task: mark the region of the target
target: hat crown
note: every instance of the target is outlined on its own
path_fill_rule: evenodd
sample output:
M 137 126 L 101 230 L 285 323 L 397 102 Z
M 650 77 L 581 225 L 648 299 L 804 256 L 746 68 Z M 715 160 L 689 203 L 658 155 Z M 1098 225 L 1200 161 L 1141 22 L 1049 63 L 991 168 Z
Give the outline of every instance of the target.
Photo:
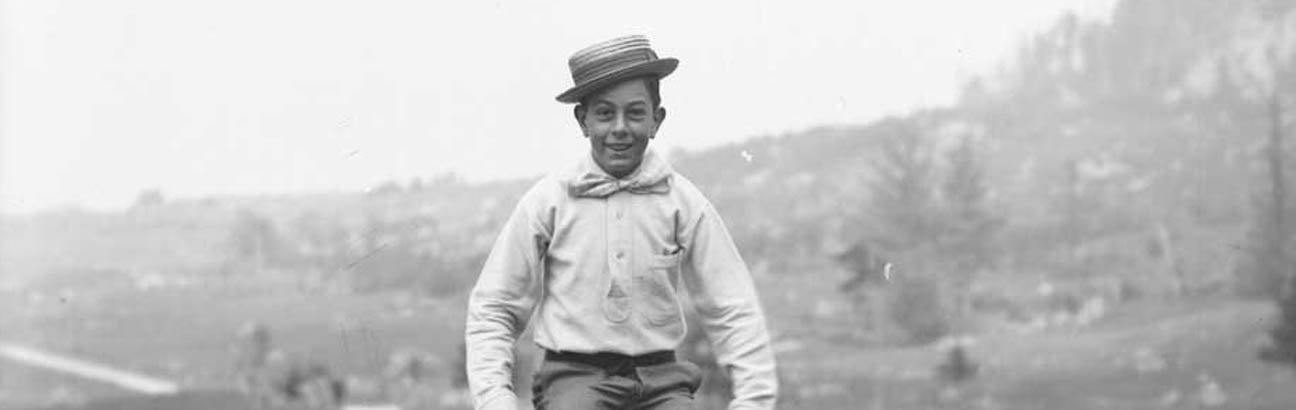
M 581 84 L 605 74 L 631 65 L 649 62 L 658 59 L 657 55 L 650 47 L 648 39 L 641 35 L 630 35 L 616 38 L 592 45 L 578 51 L 569 58 L 569 66 L 573 81 L 577 84 Z
M 679 62 L 673 58 L 660 59 L 650 45 L 647 37 L 642 35 L 628 35 L 600 42 L 584 48 L 571 55 L 568 62 L 574 86 L 566 92 L 558 96 L 558 101 L 570 103 L 575 102 L 581 95 L 615 80 L 642 75 L 653 75 L 660 78 L 670 74 Z

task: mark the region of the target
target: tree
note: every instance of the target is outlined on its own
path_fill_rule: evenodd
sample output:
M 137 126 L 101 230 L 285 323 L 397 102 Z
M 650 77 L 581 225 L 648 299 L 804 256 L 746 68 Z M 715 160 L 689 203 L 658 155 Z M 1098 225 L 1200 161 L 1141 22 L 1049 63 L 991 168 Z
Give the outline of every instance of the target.
M 422 192 L 425 186 L 422 180 L 418 177 L 414 177 L 409 181 L 407 188 L 407 192 L 414 193 Z
M 979 367 L 969 356 L 964 346 L 960 345 L 955 345 L 946 353 L 946 360 L 937 366 L 937 374 L 944 380 L 954 382 L 961 382 L 976 376 Z
M 938 251 L 944 261 L 945 281 L 952 289 L 951 296 L 955 316 L 961 316 L 968 309 L 970 288 L 976 272 L 991 265 L 993 261 L 993 244 L 997 231 L 1002 225 L 1002 220 L 989 209 L 988 190 L 985 184 L 983 166 L 971 136 L 963 136 L 958 145 L 946 154 L 947 172 L 940 187 L 940 211 Z
M 888 253 L 895 254 L 912 252 L 931 243 L 935 236 L 930 216 L 933 199 L 933 193 L 931 177 L 933 164 L 927 143 L 910 122 L 897 121 L 890 125 L 890 130 L 883 137 L 881 151 L 882 156 L 875 168 L 876 178 L 871 185 L 873 221 L 882 236 L 872 239 Z
M 895 261 L 904 274 L 895 283 L 896 287 L 888 298 L 886 310 L 890 320 L 906 332 L 911 343 L 926 343 L 944 336 L 948 331 L 948 323 L 941 297 L 943 276 L 937 274 L 942 267 L 940 263 L 931 263 L 940 257 L 935 252 L 940 233 L 939 219 L 934 216 L 939 210 L 935 202 L 934 163 L 931 146 L 913 121 L 894 121 L 885 125 L 880 157 L 875 168 L 876 176 L 871 186 L 872 231 L 880 235 L 867 240 L 882 253 Z M 856 271 L 865 267 L 855 265 Z
M 403 187 L 397 182 L 393 180 L 391 181 L 387 181 L 380 184 L 367 190 L 366 193 L 372 196 L 390 196 L 399 195 L 405 192 Z
M 1286 281 L 1282 295 L 1278 300 L 1280 314 L 1278 323 L 1270 331 L 1270 344 L 1260 350 L 1259 357 L 1265 360 L 1282 364 L 1296 368 L 1296 281 L 1290 280 Z M 1296 273 L 1296 269 L 1292 269 L 1287 272 L 1289 278 Z M 1296 267 L 1296 263 L 1289 263 L 1289 267 Z
M 1250 276 L 1248 286 L 1243 292 L 1277 298 L 1281 298 L 1290 275 L 1285 265 L 1290 264 L 1292 255 L 1287 245 L 1291 242 L 1291 233 L 1288 227 L 1287 181 L 1283 171 L 1283 139 L 1279 117 L 1281 116 L 1280 105 L 1274 97 L 1270 111 L 1272 125 L 1268 143 L 1265 149 L 1266 165 L 1267 172 L 1265 188 L 1253 196 L 1254 208 L 1252 227 L 1248 237 L 1247 260 L 1242 272 Z
M 325 216 L 315 212 L 307 211 L 293 219 L 290 228 L 299 258 L 298 263 L 314 269 L 321 279 L 327 280 L 342 270 L 349 263 L 354 253 L 350 246 L 350 233 L 337 217 Z
M 1063 164 L 1064 172 L 1060 190 L 1052 199 L 1052 207 L 1058 218 L 1056 227 L 1057 231 L 1055 238 L 1062 248 L 1061 261 L 1066 271 L 1073 272 L 1081 266 L 1075 253 L 1081 245 L 1097 231 L 1095 227 L 1098 223 L 1094 214 L 1105 208 L 1105 203 L 1100 198 L 1100 189 L 1088 184 L 1081 174 L 1082 161 L 1078 159 L 1069 159 Z
M 231 262 L 240 265 L 250 265 L 253 270 L 258 272 L 267 267 L 278 267 L 287 266 L 291 261 L 293 254 L 274 225 L 270 220 L 251 211 L 244 209 L 237 213 L 231 227 L 229 241 Z
M 1296 262 L 1296 251 L 1290 248 L 1295 241 L 1291 226 L 1293 210 L 1287 194 L 1290 184 L 1285 172 L 1286 164 L 1284 159 L 1290 156 L 1289 148 L 1284 146 L 1286 122 L 1284 96 L 1290 84 L 1283 80 L 1296 74 L 1296 64 L 1292 57 L 1280 58 L 1276 46 L 1271 44 L 1265 55 L 1268 73 L 1253 74 L 1247 79 L 1251 88 L 1266 96 L 1265 113 L 1268 130 L 1263 156 L 1265 167 L 1264 181 L 1253 199 L 1253 218 L 1247 239 L 1246 256 L 1237 271 L 1243 281 L 1242 292 L 1252 296 L 1265 296 L 1280 300 L 1284 299 L 1291 280 L 1291 265 Z
M 1271 123 L 1270 142 L 1267 148 L 1269 167 L 1270 190 L 1268 215 L 1260 218 L 1272 224 L 1261 227 L 1259 238 L 1263 241 L 1257 251 L 1256 268 L 1261 269 L 1260 275 L 1279 289 L 1276 299 L 1280 312 L 1280 320 L 1270 332 L 1271 344 L 1261 351 L 1261 358 L 1296 367 L 1296 252 L 1288 246 L 1293 242 L 1292 233 L 1287 227 L 1288 219 L 1285 215 L 1291 212 L 1286 203 L 1286 195 L 1288 184 L 1283 172 L 1283 127 L 1281 102 L 1276 92 L 1270 99 L 1270 112 Z
M 1286 80 L 1296 74 L 1296 57 L 1289 53 L 1282 58 L 1279 49 L 1291 49 L 1296 45 L 1273 40 L 1266 51 L 1265 58 L 1269 71 L 1266 76 L 1253 79 L 1258 88 L 1267 89 L 1266 113 L 1269 131 L 1264 153 L 1266 165 L 1266 192 L 1256 196 L 1255 218 L 1249 240 L 1248 267 L 1263 292 L 1276 300 L 1280 311 L 1279 321 L 1270 332 L 1270 345 L 1261 350 L 1260 358 L 1296 367 L 1296 276 L 1296 250 L 1292 246 L 1296 239 L 1289 225 L 1296 211 L 1288 201 L 1288 191 L 1291 186 L 1285 173 L 1285 159 L 1291 155 L 1284 146 L 1287 123 L 1284 100 L 1290 84 Z M 1286 24 L 1271 33 L 1275 39 L 1288 39 Z
M 892 263 L 877 253 L 866 243 L 855 243 L 844 252 L 837 255 L 836 259 L 853 274 L 844 282 L 838 286 L 838 290 L 850 296 L 853 308 L 862 324 L 861 328 L 867 332 L 876 329 L 879 324 L 881 317 L 880 313 L 885 310 L 878 302 L 885 302 L 880 291 L 888 285 L 891 280 L 891 273 Z
M 993 258 L 992 239 L 1003 220 L 989 209 L 988 197 L 989 191 L 985 184 L 983 165 L 972 138 L 965 136 L 956 147 L 947 153 L 948 170 L 940 190 L 943 210 L 940 223 L 942 250 L 948 253 L 957 267 L 973 270 L 990 266 Z
M 147 189 L 139 192 L 133 205 L 135 209 L 152 207 L 161 205 L 165 202 L 162 190 L 154 188 L 155 189 Z

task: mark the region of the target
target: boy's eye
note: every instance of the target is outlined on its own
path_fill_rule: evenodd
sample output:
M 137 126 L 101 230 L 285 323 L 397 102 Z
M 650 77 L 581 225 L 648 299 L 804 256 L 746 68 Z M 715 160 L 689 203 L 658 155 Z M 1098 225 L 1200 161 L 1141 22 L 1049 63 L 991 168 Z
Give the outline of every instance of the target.
M 595 109 L 595 116 L 602 118 L 607 118 L 613 116 L 613 110 L 605 108 Z

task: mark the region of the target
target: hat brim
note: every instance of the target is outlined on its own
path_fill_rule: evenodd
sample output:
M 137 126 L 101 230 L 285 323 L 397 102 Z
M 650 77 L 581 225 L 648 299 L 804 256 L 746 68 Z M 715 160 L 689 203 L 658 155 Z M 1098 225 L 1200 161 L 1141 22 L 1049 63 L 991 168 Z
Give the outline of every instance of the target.
M 672 73 L 678 65 L 679 61 L 674 58 L 661 58 L 655 60 L 626 67 L 619 70 L 613 71 L 579 85 L 573 87 L 558 95 L 555 100 L 564 103 L 577 103 L 588 94 L 607 86 L 626 79 L 643 76 L 655 76 L 660 79 Z

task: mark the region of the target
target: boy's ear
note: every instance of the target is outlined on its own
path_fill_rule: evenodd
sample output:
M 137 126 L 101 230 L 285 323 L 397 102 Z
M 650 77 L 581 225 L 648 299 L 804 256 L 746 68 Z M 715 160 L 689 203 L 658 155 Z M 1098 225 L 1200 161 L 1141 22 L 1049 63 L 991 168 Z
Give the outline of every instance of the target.
M 656 130 L 660 129 L 660 128 L 666 117 L 667 113 L 665 108 L 660 106 L 656 108 L 653 114 L 654 121 L 655 123 L 654 127 L 654 131 L 650 138 L 655 138 Z
M 576 104 L 573 109 L 573 113 L 576 121 L 584 133 L 585 129 L 585 125 L 583 120 L 587 111 L 587 107 L 582 104 Z

